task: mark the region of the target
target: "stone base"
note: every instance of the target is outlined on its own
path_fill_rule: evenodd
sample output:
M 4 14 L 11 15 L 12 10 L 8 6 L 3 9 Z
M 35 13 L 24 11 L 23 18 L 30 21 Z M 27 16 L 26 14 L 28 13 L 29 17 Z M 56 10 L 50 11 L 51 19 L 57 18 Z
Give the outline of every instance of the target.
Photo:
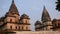
M 60 34 L 60 32 L 58 31 L 33 31 L 35 32 L 31 31 L 19 31 L 21 32 L 17 31 L 16 34 Z

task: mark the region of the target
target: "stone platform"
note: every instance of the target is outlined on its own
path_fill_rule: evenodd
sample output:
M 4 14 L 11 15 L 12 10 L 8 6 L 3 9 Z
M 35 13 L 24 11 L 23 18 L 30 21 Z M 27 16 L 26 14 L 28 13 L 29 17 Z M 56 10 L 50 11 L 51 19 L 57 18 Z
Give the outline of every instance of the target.
M 60 34 L 60 31 L 17 31 L 16 34 Z

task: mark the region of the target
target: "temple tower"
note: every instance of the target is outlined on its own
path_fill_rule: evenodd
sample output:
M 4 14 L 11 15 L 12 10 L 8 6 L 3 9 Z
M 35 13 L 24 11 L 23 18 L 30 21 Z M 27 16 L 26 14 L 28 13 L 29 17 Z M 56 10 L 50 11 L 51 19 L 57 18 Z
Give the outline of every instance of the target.
M 46 6 L 44 6 L 42 14 L 41 20 L 44 25 L 44 30 L 51 30 L 52 26 L 52 24 L 50 16 L 48 12 L 45 7 Z
M 30 31 L 30 25 L 29 21 L 30 19 L 28 15 L 24 14 L 22 15 L 21 15 L 20 19 L 23 24 L 22 28 L 23 26 L 23 30 Z
M 43 26 L 41 22 L 37 20 L 35 23 L 35 31 L 42 31 L 43 30 Z
M 29 16 L 25 14 L 21 15 L 21 18 L 20 16 L 17 8 L 14 2 L 14 0 L 12 0 L 12 3 L 9 10 L 5 15 L 6 16 L 2 18 L 2 21 L 1 18 L 0 19 L 1 21 L 0 22 L 2 22 L 3 20 L 3 23 L 1 23 L 1 29 L 2 30 L 9 32 L 20 31 L 30 31 L 30 25 L 29 20 L 30 20 Z
M 12 3 L 9 10 L 5 15 L 5 17 L 4 22 L 7 23 L 3 26 L 5 27 L 4 30 L 9 31 L 16 31 L 20 30 L 19 25 L 18 25 L 20 17 L 19 19 L 19 13 L 17 8 L 14 2 L 14 0 L 12 0 Z
M 14 0 L 12 0 L 12 3 L 9 10 L 6 14 L 5 17 L 6 15 L 6 21 L 9 22 L 18 22 L 19 20 L 19 13 L 17 8 L 14 2 Z

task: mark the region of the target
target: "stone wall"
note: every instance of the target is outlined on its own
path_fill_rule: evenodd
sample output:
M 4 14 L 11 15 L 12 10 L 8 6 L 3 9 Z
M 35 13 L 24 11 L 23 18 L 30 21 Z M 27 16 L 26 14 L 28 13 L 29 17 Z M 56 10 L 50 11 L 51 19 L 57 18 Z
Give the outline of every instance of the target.
M 60 34 L 60 32 L 58 31 L 34 31 L 36 32 L 30 31 L 17 31 L 16 34 Z

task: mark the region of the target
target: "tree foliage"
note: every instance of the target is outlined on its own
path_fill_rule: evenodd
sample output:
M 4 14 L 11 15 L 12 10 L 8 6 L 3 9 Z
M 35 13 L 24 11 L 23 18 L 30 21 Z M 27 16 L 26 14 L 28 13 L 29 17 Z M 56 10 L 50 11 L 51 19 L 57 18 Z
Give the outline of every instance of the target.
M 57 3 L 56 7 L 56 10 L 60 11 L 60 0 L 57 0 L 56 5 Z

